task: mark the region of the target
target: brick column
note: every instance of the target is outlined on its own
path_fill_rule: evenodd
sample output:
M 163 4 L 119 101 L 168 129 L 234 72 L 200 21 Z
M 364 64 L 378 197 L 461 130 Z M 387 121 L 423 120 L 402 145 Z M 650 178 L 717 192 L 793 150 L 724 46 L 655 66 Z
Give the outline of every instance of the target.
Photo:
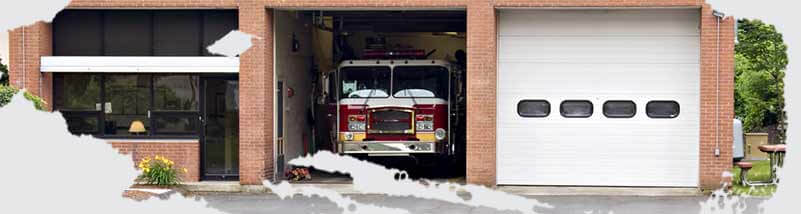
M 241 1 L 239 11 L 239 29 L 244 32 L 259 37 L 252 39 L 253 46 L 240 57 L 239 87 L 240 91 L 239 97 L 240 105 L 239 117 L 240 135 L 239 147 L 240 161 L 240 184 L 260 185 L 263 179 L 273 179 L 273 101 L 272 22 L 272 12 L 267 10 L 259 1 Z
M 467 163 L 466 178 L 468 183 L 492 186 L 496 185 L 496 33 L 495 10 L 490 1 L 483 0 L 481 1 L 470 1 L 467 11 L 467 126 L 466 159 Z
M 731 169 L 732 165 L 732 124 L 734 116 L 733 108 L 734 102 L 734 24 L 735 20 L 729 16 L 720 23 L 720 50 L 718 46 L 717 18 L 712 13 L 712 8 L 706 3 L 701 10 L 701 60 L 700 83 L 700 188 L 704 189 L 716 189 L 721 187 L 721 182 L 730 180 L 722 180 L 722 173 Z M 715 157 L 716 142 L 720 142 L 717 146 L 720 150 L 720 155 Z M 720 56 L 720 69 L 718 75 L 718 52 Z M 714 120 L 719 117 L 719 124 Z
M 32 93 L 43 98 L 47 103 L 46 108 L 52 109 L 52 74 L 42 74 L 40 71 L 40 56 L 52 56 L 52 28 L 50 23 L 40 21 L 33 24 L 11 30 L 9 33 L 9 62 L 9 83 L 18 88 L 23 88 Z

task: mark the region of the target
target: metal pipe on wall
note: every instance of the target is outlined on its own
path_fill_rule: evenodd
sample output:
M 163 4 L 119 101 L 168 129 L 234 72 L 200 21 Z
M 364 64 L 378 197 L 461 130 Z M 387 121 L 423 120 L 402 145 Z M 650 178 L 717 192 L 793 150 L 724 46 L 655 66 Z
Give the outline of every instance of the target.
M 725 16 L 725 14 L 715 10 L 713 10 L 713 14 L 716 18 L 717 22 L 716 27 L 717 27 L 716 34 L 717 32 L 716 41 L 717 45 L 716 50 L 716 94 L 715 119 L 716 135 L 715 137 L 716 141 L 716 145 L 714 153 L 716 157 L 720 157 L 720 96 L 720 47 L 720 24 L 722 20 Z

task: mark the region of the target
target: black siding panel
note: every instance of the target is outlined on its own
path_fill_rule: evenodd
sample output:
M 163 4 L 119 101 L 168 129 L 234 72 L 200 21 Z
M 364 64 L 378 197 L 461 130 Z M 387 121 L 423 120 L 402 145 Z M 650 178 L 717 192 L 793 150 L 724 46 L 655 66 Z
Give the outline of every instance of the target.
M 153 54 L 152 49 L 152 13 L 145 11 L 109 11 L 105 13 L 105 48 L 104 53 L 108 56 L 150 56 Z
M 200 13 L 193 11 L 159 11 L 154 14 L 154 56 L 195 56 L 200 54 L 201 30 L 201 21 Z
M 202 42 L 203 55 L 208 56 L 212 55 L 205 49 L 216 41 L 223 37 L 231 31 L 238 29 L 238 15 L 237 11 L 233 10 L 226 10 L 224 11 L 208 11 L 204 12 L 203 19 L 203 44 Z
M 53 54 L 57 56 L 97 56 L 103 54 L 103 42 L 102 13 L 99 11 L 67 10 L 59 13 L 53 21 Z

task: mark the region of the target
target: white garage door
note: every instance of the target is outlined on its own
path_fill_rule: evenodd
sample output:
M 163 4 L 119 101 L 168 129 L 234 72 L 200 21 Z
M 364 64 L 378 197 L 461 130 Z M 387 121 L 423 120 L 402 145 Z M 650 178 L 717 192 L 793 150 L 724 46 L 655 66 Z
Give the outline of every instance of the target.
M 695 9 L 654 9 L 650 10 L 521 10 L 501 11 L 499 24 L 497 126 L 497 183 L 509 185 L 641 186 L 660 186 L 693 187 L 698 185 L 699 155 L 699 11 Z M 678 115 L 673 118 L 651 118 L 663 116 L 669 117 L 678 110 Z M 566 116 L 562 114 L 561 104 L 565 101 Z M 610 103 L 605 113 L 604 104 L 608 101 L 620 101 Z M 655 101 L 648 110 L 647 104 Z

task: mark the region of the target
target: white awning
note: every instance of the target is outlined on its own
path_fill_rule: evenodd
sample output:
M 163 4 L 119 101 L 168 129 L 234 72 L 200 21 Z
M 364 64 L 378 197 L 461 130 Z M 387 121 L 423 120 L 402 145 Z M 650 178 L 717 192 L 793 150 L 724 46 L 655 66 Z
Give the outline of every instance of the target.
M 41 61 L 40 72 L 64 72 L 68 73 L 83 72 L 114 73 L 239 73 L 239 58 L 219 57 L 210 56 L 204 57 L 139 57 L 95 56 L 42 56 Z

